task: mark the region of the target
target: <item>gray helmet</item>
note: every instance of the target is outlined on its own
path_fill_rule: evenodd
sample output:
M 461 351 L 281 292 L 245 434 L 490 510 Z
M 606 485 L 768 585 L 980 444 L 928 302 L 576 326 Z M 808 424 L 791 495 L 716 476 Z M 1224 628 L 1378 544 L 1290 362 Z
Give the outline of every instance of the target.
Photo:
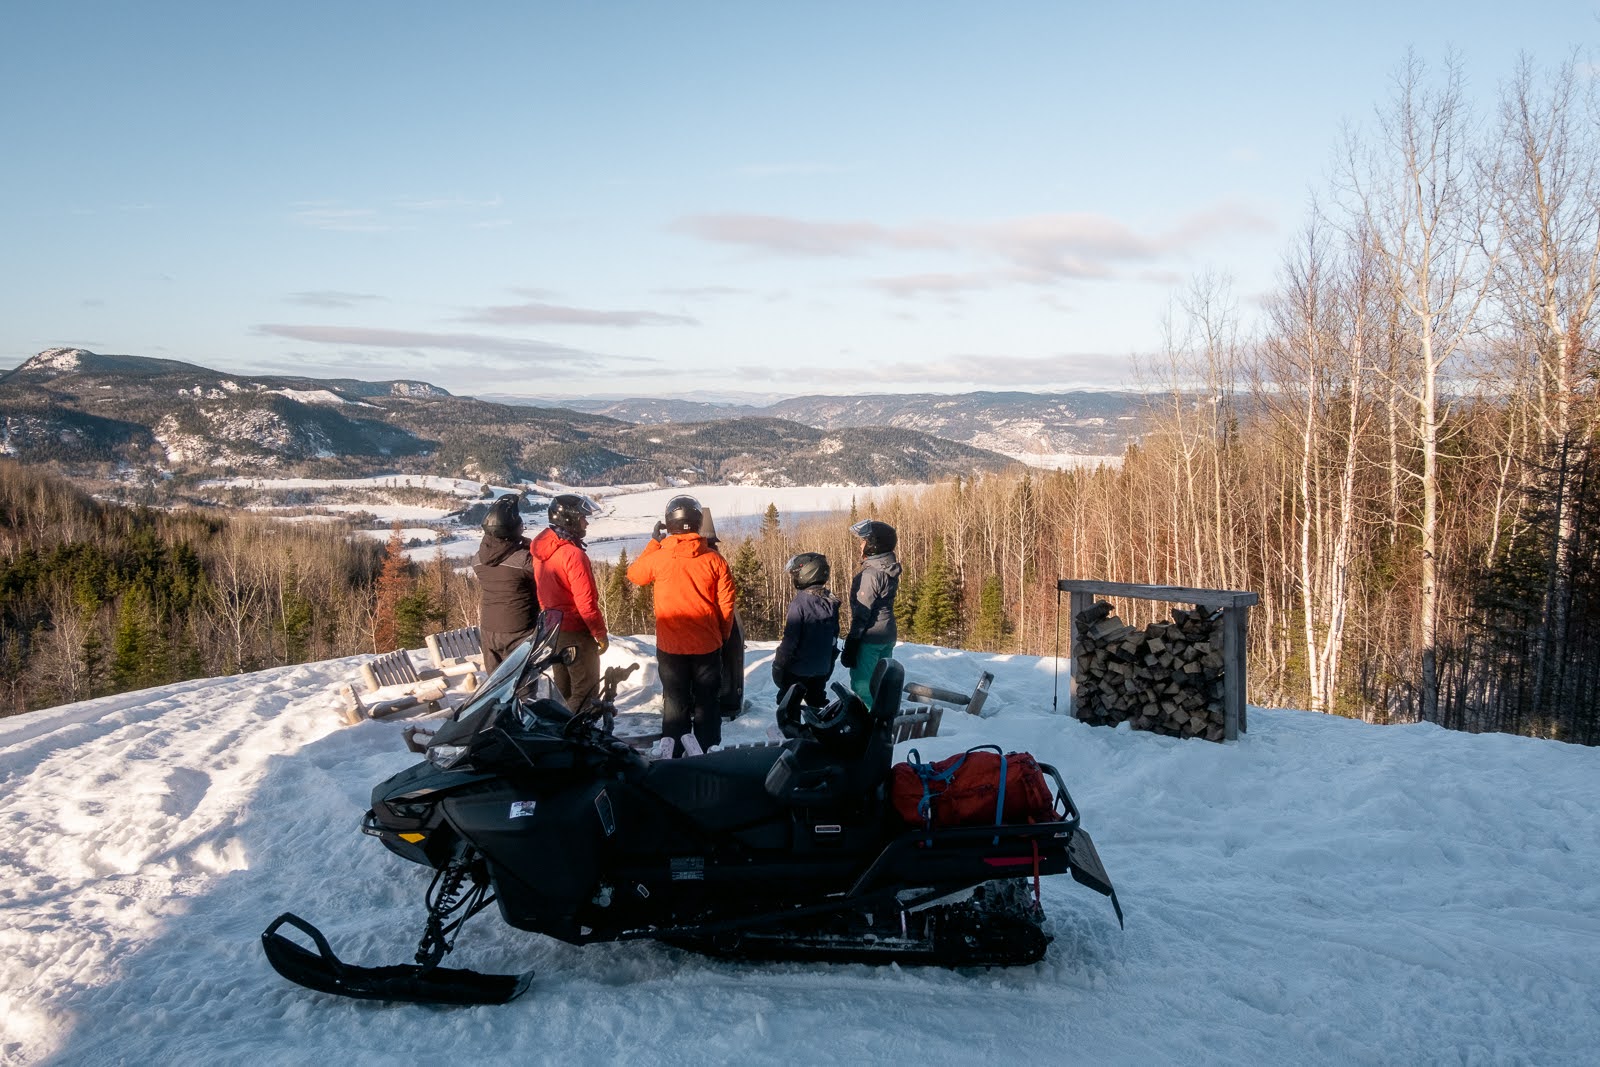
M 513 540 L 522 535 L 523 523 L 520 511 L 520 495 L 512 493 L 500 496 L 492 502 L 482 524 L 483 531 L 487 534 L 509 540 Z
M 703 511 L 697 499 L 688 495 L 680 495 L 670 499 L 665 509 L 664 522 L 669 534 L 689 533 L 700 533 L 703 517 Z
M 803 552 L 790 558 L 786 564 L 786 568 L 796 589 L 803 589 L 811 586 L 824 585 L 829 581 L 831 571 L 828 561 L 824 555 L 814 552 Z
M 552 498 L 548 507 L 547 520 L 550 526 L 566 531 L 580 538 L 586 533 L 589 517 L 598 513 L 598 509 L 586 498 L 577 494 L 561 494 Z
M 865 519 L 852 525 L 849 530 L 853 535 L 864 540 L 863 554 L 868 556 L 891 552 L 895 550 L 897 543 L 897 535 L 895 529 L 887 523 L 872 519 Z

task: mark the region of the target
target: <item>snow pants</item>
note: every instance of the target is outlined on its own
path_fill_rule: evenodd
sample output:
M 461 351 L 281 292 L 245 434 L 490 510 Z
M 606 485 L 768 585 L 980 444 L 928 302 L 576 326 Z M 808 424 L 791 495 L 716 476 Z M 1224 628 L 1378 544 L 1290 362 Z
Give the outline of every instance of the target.
M 860 643 L 855 665 L 850 668 L 850 687 L 871 710 L 873 693 L 871 687 L 874 670 L 880 660 L 890 657 L 894 648 L 894 642 L 885 643 Z

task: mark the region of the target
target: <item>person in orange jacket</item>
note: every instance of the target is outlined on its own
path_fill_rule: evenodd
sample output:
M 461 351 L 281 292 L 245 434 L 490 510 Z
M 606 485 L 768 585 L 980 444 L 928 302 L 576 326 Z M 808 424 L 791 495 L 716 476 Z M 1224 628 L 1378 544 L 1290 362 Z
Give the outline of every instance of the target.
M 587 531 L 588 519 L 596 510 L 588 500 L 576 494 L 559 494 L 552 499 L 547 509 L 548 527 L 535 538 L 530 549 L 539 602 L 545 608 L 563 612 L 556 648 L 577 647 L 577 657 L 570 666 L 558 660 L 552 671 L 557 688 L 573 713 L 581 712 L 600 687 L 600 657 L 608 647 L 608 632 L 602 613 L 592 567 L 582 539 Z
M 628 579 L 638 586 L 654 585 L 658 668 L 663 691 L 663 734 L 673 739 L 675 754 L 682 754 L 682 737 L 691 731 L 704 752 L 721 741 L 720 691 L 723 647 L 734 625 L 735 592 L 729 564 L 701 536 L 703 509 L 693 496 L 679 495 L 668 502 L 663 521 L 657 523 L 654 537 L 627 570 Z

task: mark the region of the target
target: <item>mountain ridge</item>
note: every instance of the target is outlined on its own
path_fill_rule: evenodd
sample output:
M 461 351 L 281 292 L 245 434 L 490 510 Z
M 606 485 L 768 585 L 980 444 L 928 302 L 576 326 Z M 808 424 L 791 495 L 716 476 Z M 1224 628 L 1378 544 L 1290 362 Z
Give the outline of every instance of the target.
M 79 348 L 46 349 L 0 376 L 0 454 L 72 467 L 133 467 L 167 474 L 344 475 L 392 471 L 437 474 L 499 481 L 549 479 L 579 484 L 658 481 L 876 485 L 925 481 L 1012 468 L 1014 459 L 906 426 L 844 426 L 828 430 L 769 415 L 643 426 L 610 416 L 559 408 L 501 404 L 455 394 L 422 380 L 318 379 L 303 376 L 228 374 L 191 363 L 129 355 L 103 355 Z

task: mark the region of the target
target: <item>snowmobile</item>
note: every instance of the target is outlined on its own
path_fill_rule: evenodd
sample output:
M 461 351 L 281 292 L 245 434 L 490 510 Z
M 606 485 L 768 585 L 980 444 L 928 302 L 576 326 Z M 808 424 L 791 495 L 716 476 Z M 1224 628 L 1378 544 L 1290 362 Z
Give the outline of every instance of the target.
M 501 975 L 440 966 L 465 921 L 494 903 L 506 924 L 575 944 L 645 938 L 723 958 L 916 963 L 959 967 L 1027 964 L 1042 958 L 1049 940 L 1038 903 L 1038 877 L 1062 873 L 1110 898 L 1121 923 L 1116 894 L 1059 773 L 1040 764 L 1054 783 L 1054 821 L 945 828 L 906 826 L 887 799 L 892 755 L 891 725 L 905 677 L 902 666 L 887 659 L 875 681 L 873 711 L 842 685 L 833 704 L 799 713 L 800 728 L 782 745 L 736 747 L 699 756 L 652 760 L 604 728 L 605 700 L 573 715 L 555 695 L 538 696 L 540 676 L 557 661 L 558 612 L 545 611 L 533 636 L 510 654 L 469 701 L 427 740 L 425 759 L 376 786 L 361 828 L 396 854 L 433 871 L 424 930 L 413 963 L 371 967 L 342 962 L 316 927 L 290 912 L 278 916 L 261 935 L 268 961 L 285 978 L 314 990 L 364 999 L 451 1004 L 505 1003 L 528 989 L 533 973 Z M 799 705 L 797 686 L 782 701 Z

